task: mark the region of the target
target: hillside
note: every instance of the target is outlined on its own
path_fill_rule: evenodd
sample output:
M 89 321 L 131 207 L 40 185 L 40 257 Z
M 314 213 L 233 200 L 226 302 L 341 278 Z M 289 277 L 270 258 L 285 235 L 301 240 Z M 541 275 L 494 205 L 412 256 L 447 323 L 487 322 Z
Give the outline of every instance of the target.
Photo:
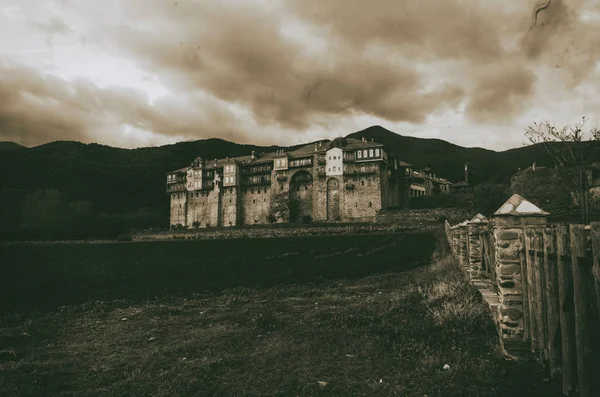
M 7 142 L 0 143 L 0 191 L 19 190 L 29 192 L 46 188 L 53 188 L 65 194 L 70 201 L 82 200 L 91 202 L 96 210 L 108 213 L 121 213 L 133 211 L 141 207 L 150 207 L 166 213 L 168 208 L 168 198 L 165 192 L 165 173 L 187 165 L 196 157 L 216 158 L 249 154 L 253 150 L 257 152 L 275 151 L 280 148 L 238 144 L 218 139 L 209 139 L 191 142 L 183 142 L 167 146 L 133 149 L 122 149 L 96 144 L 85 144 L 77 142 L 59 141 L 31 148 Z M 520 167 L 528 167 L 534 160 L 543 165 L 544 157 L 542 147 L 528 147 L 499 152 L 478 148 L 466 148 L 438 139 L 425 139 L 401 136 L 378 125 L 349 135 L 349 137 L 373 139 L 384 144 L 394 155 L 418 168 L 428 166 L 438 175 L 447 177 L 452 182 L 463 180 L 463 166 L 465 162 L 470 162 L 470 181 L 474 183 L 498 182 L 505 181 Z

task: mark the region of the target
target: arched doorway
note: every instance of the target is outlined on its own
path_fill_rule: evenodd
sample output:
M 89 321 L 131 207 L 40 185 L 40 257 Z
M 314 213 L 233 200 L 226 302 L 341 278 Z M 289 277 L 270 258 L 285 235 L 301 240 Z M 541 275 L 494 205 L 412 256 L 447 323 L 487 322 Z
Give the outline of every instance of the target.
M 327 220 L 332 221 L 337 221 L 341 219 L 340 212 L 340 199 L 339 195 L 340 187 L 340 183 L 338 179 L 334 178 L 330 178 L 327 183 Z
M 312 217 L 312 197 L 313 179 L 311 174 L 306 171 L 299 171 L 290 178 L 290 191 L 289 189 L 290 199 L 289 201 L 290 205 L 290 222 L 308 222 Z

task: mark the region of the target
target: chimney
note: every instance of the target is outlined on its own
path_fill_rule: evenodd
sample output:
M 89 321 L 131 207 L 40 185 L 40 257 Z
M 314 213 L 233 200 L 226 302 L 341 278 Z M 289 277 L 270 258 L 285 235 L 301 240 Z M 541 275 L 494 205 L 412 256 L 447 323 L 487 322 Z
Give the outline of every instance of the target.
M 536 164 L 537 163 L 533 162 L 532 169 L 534 172 L 536 169 Z
M 314 146 L 315 152 L 317 151 L 317 144 L 316 142 Z
M 226 162 L 229 162 L 229 157 L 226 157 Z
M 465 182 L 468 183 L 468 166 L 466 162 L 465 164 L 465 169 L 464 167 L 465 175 Z
M 217 166 L 217 159 L 214 159 L 214 166 Z
M 372 136 L 371 140 L 372 144 L 374 142 L 374 138 Z
M 255 151 L 252 151 L 251 154 L 251 159 L 254 160 L 256 158 L 255 153 Z

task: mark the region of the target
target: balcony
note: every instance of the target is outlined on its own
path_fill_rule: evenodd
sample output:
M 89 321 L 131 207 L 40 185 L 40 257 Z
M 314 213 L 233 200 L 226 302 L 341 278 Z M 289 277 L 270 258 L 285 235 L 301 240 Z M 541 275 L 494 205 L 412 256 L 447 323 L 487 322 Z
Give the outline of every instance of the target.
M 279 182 L 283 182 L 287 181 L 288 177 L 287 175 L 278 175 L 276 178 L 277 181 Z
M 166 191 L 167 193 L 178 192 L 182 192 L 186 190 L 185 184 L 179 183 L 181 184 L 175 184 L 171 183 L 166 186 Z
M 259 178 L 255 179 L 242 179 L 241 181 L 241 185 L 242 187 L 263 186 L 270 186 L 271 184 L 271 179 L 269 178 Z
M 377 174 L 377 170 L 373 169 L 366 169 L 362 170 L 359 170 L 355 171 L 358 176 L 368 176 Z
M 269 174 L 273 171 L 271 166 L 267 167 L 266 166 L 264 167 L 258 167 L 242 168 L 240 171 L 241 175 L 254 175 Z
M 317 160 L 317 164 L 320 165 L 326 165 L 326 161 L 325 158 L 318 158 Z
M 344 163 L 353 163 L 355 162 L 355 158 L 353 157 L 345 157 L 343 160 Z
M 298 163 L 290 162 L 289 164 L 289 168 L 304 168 L 308 167 L 308 168 L 312 167 L 312 161 L 310 161 L 310 162 L 302 164 L 303 163 Z

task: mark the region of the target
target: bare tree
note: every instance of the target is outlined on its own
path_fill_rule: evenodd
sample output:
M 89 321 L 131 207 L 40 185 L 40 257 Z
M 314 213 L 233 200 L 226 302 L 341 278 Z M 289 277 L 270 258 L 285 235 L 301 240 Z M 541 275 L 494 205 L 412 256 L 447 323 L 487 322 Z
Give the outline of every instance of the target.
M 588 132 L 583 130 L 587 118 L 583 117 L 581 122 L 573 125 L 559 128 L 547 121 L 536 123 L 526 128 L 525 135 L 532 144 L 541 144 L 554 165 L 556 170 L 559 175 L 574 193 L 581 210 L 581 218 L 584 223 L 588 223 L 590 214 L 589 179 L 595 161 L 600 159 L 599 143 L 600 139 L 600 130 L 593 128 Z

